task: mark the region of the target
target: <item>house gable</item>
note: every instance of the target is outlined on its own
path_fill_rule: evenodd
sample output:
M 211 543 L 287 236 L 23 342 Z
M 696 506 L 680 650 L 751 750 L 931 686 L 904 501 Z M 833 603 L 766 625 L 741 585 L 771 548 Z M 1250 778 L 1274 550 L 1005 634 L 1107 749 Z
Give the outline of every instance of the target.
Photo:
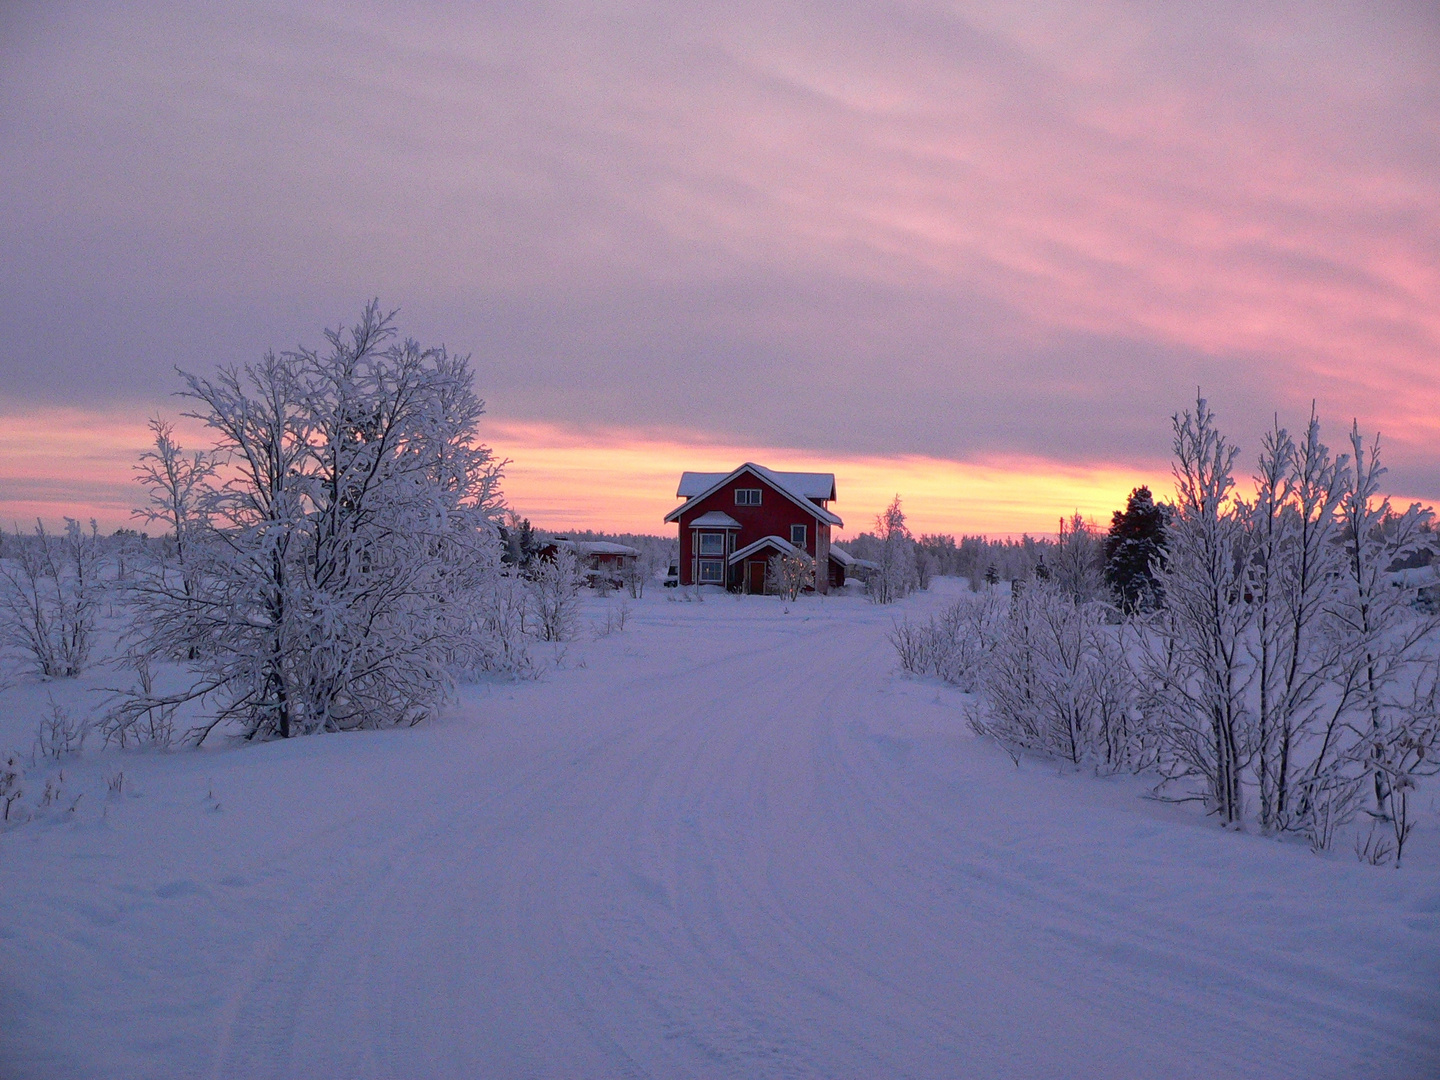
M 728 474 L 684 473 L 678 492 L 682 498 L 687 491 L 693 491 L 703 481 L 713 481 L 666 516 L 664 520 L 668 523 L 679 521 L 691 510 L 725 490 L 734 488 L 736 479 L 749 475 L 767 489 L 813 515 L 820 521 L 834 527 L 843 527 L 843 520 L 818 502 L 819 496 L 798 494 L 783 483 L 782 478 L 789 476 L 810 478 L 829 477 L 828 484 L 807 480 L 805 490 L 826 491 L 825 498 L 835 498 L 835 488 L 832 474 L 795 474 L 775 473 L 761 466 L 748 462 Z M 730 511 L 716 502 L 715 508 Z

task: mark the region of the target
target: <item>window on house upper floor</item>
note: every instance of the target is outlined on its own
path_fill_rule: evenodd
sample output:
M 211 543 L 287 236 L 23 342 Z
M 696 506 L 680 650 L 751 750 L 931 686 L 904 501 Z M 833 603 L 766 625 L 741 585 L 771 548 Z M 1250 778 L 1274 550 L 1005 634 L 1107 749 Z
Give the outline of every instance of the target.
M 721 532 L 701 532 L 699 536 L 699 555 L 725 555 L 725 534 Z
M 762 489 L 754 488 L 736 488 L 735 493 L 735 505 L 740 506 L 761 506 Z
M 807 527 L 803 524 L 793 524 L 790 528 L 790 540 L 791 544 L 797 547 L 804 548 L 807 542 Z

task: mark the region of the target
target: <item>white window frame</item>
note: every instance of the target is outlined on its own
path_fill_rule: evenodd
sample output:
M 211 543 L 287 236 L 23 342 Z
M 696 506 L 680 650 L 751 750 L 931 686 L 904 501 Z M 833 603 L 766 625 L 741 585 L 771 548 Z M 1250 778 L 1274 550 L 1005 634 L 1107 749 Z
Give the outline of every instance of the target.
M 722 556 L 726 554 L 725 532 L 699 532 L 697 544 L 697 554 L 701 556 Z M 713 548 L 707 545 L 707 541 L 714 541 Z
M 735 488 L 735 505 L 740 506 L 762 506 L 762 488 Z
M 803 550 L 806 546 L 808 541 L 807 536 L 808 531 L 806 525 L 802 524 L 792 524 L 790 527 L 790 541 L 792 545 Z M 797 531 L 798 530 L 799 537 L 797 540 Z
M 724 584 L 724 568 L 725 564 L 723 559 L 700 559 L 698 573 L 698 582 L 702 584 Z M 714 576 L 708 576 L 706 571 L 712 571 Z

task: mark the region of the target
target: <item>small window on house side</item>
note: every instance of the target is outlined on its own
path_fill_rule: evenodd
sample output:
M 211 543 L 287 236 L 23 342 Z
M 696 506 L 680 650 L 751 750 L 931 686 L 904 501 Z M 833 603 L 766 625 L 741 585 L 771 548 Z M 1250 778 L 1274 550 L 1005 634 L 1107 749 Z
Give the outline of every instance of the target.
M 739 506 L 761 506 L 761 493 L 762 489 L 755 489 L 747 488 L 743 489 L 737 488 L 735 491 L 735 503 Z
M 803 549 L 807 541 L 807 532 L 805 524 L 795 524 L 790 527 L 790 541 L 792 545 Z
M 724 534 L 719 532 L 701 532 L 699 538 L 699 555 L 721 555 L 725 554 Z

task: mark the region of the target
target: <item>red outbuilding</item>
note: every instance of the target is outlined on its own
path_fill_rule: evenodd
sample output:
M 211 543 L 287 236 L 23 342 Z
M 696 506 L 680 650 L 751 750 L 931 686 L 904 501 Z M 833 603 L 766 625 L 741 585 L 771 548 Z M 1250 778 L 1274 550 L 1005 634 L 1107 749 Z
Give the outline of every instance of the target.
M 712 584 L 743 592 L 764 593 L 767 561 L 774 555 L 803 551 L 820 567 L 815 586 L 821 591 L 844 582 L 845 564 L 831 556 L 831 529 L 844 527 L 842 519 L 827 508 L 836 498 L 834 474 L 779 472 L 748 462 L 729 473 L 683 472 L 676 496 L 686 500 L 664 519 L 679 524 L 679 576 L 681 585 Z

